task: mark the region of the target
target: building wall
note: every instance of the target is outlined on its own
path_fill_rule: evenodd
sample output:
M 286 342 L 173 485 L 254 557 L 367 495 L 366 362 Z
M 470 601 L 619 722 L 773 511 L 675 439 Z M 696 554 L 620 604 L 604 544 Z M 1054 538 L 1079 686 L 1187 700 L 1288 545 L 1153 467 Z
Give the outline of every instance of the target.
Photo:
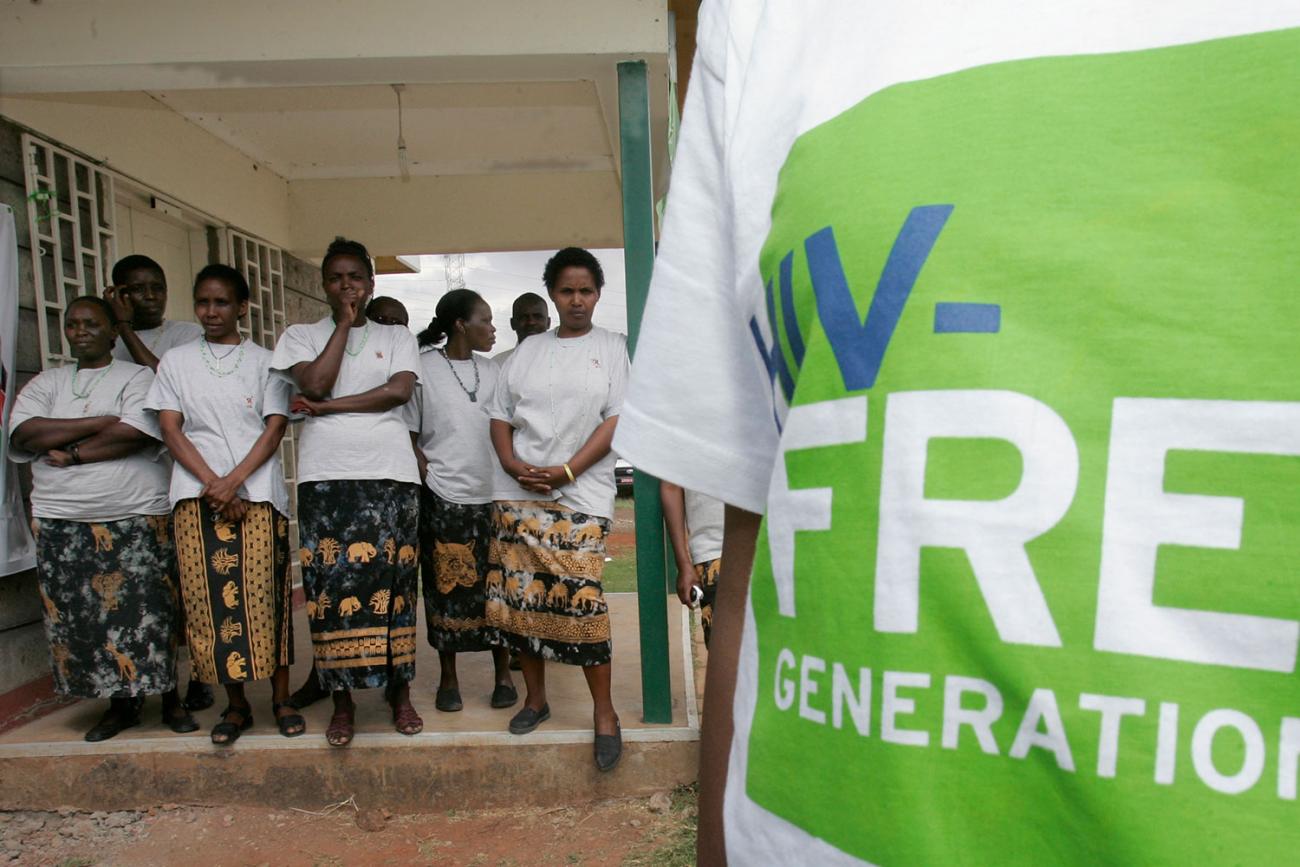
M 19 388 L 40 370 L 40 352 L 36 336 L 37 312 L 21 141 L 24 128 L 0 115 L 0 202 L 13 208 L 17 233 L 19 270 L 19 335 L 16 357 Z M 14 575 L 0 577 L 0 697 L 50 673 L 34 569 Z M 313 321 L 328 313 L 317 265 L 284 254 L 285 303 L 288 323 Z M 47 140 L 66 149 L 76 149 L 69 143 L 60 141 L 45 130 L 32 130 Z M 25 466 L 19 468 L 25 495 L 30 492 L 30 470 Z M 215 211 L 208 202 L 187 200 L 189 204 L 210 212 Z M 209 244 L 209 261 L 215 261 L 219 255 L 216 243 Z M 172 280 L 179 286 L 188 285 L 189 279 Z M 5 706 L 0 699 L 0 710 L 13 711 Z M 176 194 L 163 188 L 161 194 Z

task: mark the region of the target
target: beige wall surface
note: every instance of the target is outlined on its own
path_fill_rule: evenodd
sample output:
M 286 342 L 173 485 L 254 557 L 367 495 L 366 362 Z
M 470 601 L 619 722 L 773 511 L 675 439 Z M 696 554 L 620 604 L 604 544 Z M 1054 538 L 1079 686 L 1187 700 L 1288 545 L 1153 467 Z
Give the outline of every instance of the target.
M 282 247 L 289 245 L 288 182 L 186 120 L 145 93 L 71 94 L 25 97 L 0 95 L 0 114 L 105 163 L 109 167 L 200 210 Z
M 610 173 L 584 173 L 414 177 L 407 184 L 397 179 L 367 178 L 293 181 L 290 187 L 290 211 L 295 255 L 318 256 L 332 238 L 340 234 L 363 241 L 374 254 L 409 254 L 443 250 L 465 252 L 552 249 L 571 244 L 600 248 L 622 246 L 621 199 L 618 184 Z

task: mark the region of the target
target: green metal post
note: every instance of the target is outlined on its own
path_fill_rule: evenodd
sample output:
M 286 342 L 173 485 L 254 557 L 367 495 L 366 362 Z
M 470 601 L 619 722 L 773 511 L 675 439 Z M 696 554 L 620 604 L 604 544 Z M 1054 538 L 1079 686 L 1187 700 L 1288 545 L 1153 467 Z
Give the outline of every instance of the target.
M 629 349 L 634 354 L 647 297 L 654 258 L 654 209 L 651 170 L 651 147 L 647 69 L 643 61 L 618 63 L 619 124 Z M 658 490 L 658 480 L 638 470 L 634 478 L 637 572 L 644 722 L 667 723 L 672 722 L 663 519 Z

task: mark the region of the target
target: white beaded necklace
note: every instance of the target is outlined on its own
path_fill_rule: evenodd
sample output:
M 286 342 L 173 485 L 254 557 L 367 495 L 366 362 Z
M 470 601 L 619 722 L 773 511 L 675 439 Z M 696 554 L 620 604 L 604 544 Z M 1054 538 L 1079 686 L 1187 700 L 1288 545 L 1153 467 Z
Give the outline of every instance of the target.
M 210 374 L 220 378 L 226 377 L 236 372 L 241 366 L 244 355 L 246 340 L 241 340 L 237 346 L 233 347 L 223 355 L 218 356 L 212 349 L 209 341 L 204 337 L 200 344 L 200 354 Z M 238 352 L 232 367 L 228 369 L 223 369 L 221 362 L 237 351 Z
M 77 377 L 80 372 L 80 367 L 74 369 L 71 379 L 71 390 L 74 398 L 87 401 L 98 385 L 104 378 L 112 367 L 114 362 L 112 359 L 100 370 L 97 375 L 93 375 L 84 392 L 77 389 Z

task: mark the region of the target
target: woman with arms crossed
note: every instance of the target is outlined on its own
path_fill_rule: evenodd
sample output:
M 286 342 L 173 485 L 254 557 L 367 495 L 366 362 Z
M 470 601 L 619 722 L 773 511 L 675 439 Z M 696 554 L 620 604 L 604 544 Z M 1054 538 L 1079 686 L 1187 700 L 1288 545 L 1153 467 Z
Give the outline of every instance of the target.
M 203 338 L 170 350 L 161 360 L 146 406 L 158 412 L 163 438 L 175 461 L 170 493 L 189 648 L 194 672 L 204 682 L 225 684 L 229 704 L 210 734 L 214 745 L 232 744 L 254 721 L 244 690 L 245 681 L 273 678 L 273 709 L 282 735 L 302 735 L 306 724 L 293 708 L 286 706 L 292 645 L 287 493 L 277 450 L 287 425 L 289 382 L 270 371 L 271 352 L 239 336 L 238 323 L 248 309 L 249 288 L 244 276 L 230 266 L 215 264 L 200 270 L 194 285 L 195 314 L 205 332 Z
M 199 728 L 177 697 L 175 663 L 178 622 L 174 551 L 168 528 L 167 473 L 154 420 L 143 406 L 154 375 L 148 368 L 111 357 L 116 330 L 111 309 L 103 299 L 85 295 L 67 307 L 63 328 L 77 365 L 50 369 L 36 376 L 17 396 L 10 421 L 11 459 L 34 463 L 32 503 L 38 577 L 56 692 L 80 698 L 109 698 L 110 706 L 84 739 L 99 742 L 139 723 L 143 696 L 163 693 L 163 722 L 179 734 Z
M 543 279 L 561 320 L 558 328 L 521 343 L 502 369 L 490 412 L 492 441 L 499 463 L 494 480 L 496 536 L 488 588 L 488 620 L 520 655 L 527 689 L 526 705 L 510 722 L 510 732 L 525 735 L 550 716 L 545 683 L 545 659 L 582 666 L 594 702 L 595 762 L 602 772 L 613 768 L 622 753 L 621 731 L 610 693 L 611 645 L 608 611 L 601 585 L 606 537 L 611 527 L 615 494 L 611 442 L 621 406 L 628 366 L 626 337 L 593 325 L 591 318 L 605 280 L 599 262 L 586 250 L 566 247 L 548 261 Z
M 330 745 L 345 746 L 354 738 L 355 712 L 350 690 L 386 687 L 396 731 L 413 736 L 424 724 L 408 699 L 415 668 L 419 472 L 402 407 L 412 398 L 420 367 L 416 340 L 407 328 L 371 322 L 363 312 L 374 287 L 373 265 L 363 244 L 338 238 L 329 246 L 322 265 L 323 285 L 333 314 L 315 323 L 289 326 L 278 343 L 270 366 L 291 376 L 300 393 L 291 403 L 290 410 L 307 416 L 298 444 L 298 510 L 303 578 L 320 686 L 333 693 L 335 711 L 325 734 Z
M 496 340 L 491 308 L 476 292 L 457 288 L 440 297 L 431 324 L 418 336 L 422 348 L 446 341 L 444 347 L 420 356 L 423 366 L 417 459 L 426 467 L 421 495 L 421 558 L 428 643 L 439 652 L 441 675 L 435 699 L 438 711 L 455 712 L 463 708 L 456 668 L 456 653 L 491 650 L 495 667 L 495 687 L 491 697 L 492 708 L 511 707 L 518 699 L 509 670 L 508 654 L 497 633 L 485 620 L 485 583 L 492 532 L 492 472 L 495 459 L 490 440 L 487 406 L 497 380 L 497 364 L 475 352 L 489 352 Z

